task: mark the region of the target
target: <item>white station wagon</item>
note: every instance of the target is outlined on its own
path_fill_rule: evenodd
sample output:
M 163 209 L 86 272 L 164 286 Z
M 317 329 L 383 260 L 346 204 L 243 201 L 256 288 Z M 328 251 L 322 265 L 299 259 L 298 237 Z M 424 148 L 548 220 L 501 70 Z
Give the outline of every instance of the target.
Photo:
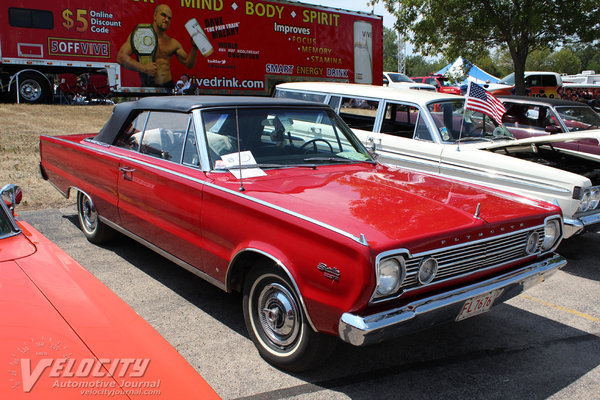
M 600 131 L 590 131 L 516 140 L 506 128 L 484 114 L 464 110 L 465 97 L 434 92 L 405 90 L 366 85 L 318 82 L 297 82 L 277 85 L 275 96 L 316 101 L 329 104 L 353 130 L 363 143 L 377 153 L 381 162 L 447 176 L 547 201 L 560 206 L 563 212 L 566 238 L 600 226 L 600 179 L 597 174 L 600 162 L 567 154 L 552 146 L 552 143 L 585 139 L 600 139 Z

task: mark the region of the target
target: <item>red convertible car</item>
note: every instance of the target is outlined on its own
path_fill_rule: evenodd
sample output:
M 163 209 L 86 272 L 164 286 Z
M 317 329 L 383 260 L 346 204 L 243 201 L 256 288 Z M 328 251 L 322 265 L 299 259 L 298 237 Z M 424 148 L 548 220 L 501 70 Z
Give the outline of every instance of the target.
M 73 399 L 107 397 L 122 399 L 146 399 L 167 398 L 174 399 L 199 398 L 218 399 L 217 394 L 169 343 L 133 310 L 85 269 L 27 223 L 13 216 L 11 211 L 22 197 L 20 189 L 14 185 L 8 185 L 0 190 L 4 201 L 0 201 L 0 352 L 5 370 L 0 399 Z
M 562 237 L 562 220 L 558 206 L 409 170 L 387 167 L 377 163 L 329 106 L 318 103 L 273 98 L 180 96 L 167 98 L 149 98 L 117 105 L 110 120 L 98 134 L 41 137 L 41 174 L 66 196 L 76 195 L 82 231 L 94 244 L 110 239 L 116 231 L 129 236 L 226 291 L 243 292 L 243 311 L 248 332 L 262 357 L 279 368 L 298 371 L 313 365 L 329 355 L 337 338 L 355 345 L 375 343 L 446 321 L 461 320 L 487 311 L 492 305 L 511 298 L 565 265 L 565 259 L 554 253 Z

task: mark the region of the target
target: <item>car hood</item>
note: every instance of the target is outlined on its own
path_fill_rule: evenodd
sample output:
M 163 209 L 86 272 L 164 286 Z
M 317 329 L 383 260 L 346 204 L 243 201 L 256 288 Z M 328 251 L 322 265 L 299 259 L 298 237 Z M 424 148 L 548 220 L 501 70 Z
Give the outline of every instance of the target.
M 17 261 L 5 261 L 0 263 L 0 317 L 2 324 L 0 339 L 2 354 L 8 357 L 5 364 L 9 366 L 10 386 L 14 397 L 18 397 L 30 392 L 39 398 L 81 398 L 81 393 L 77 390 L 53 387 L 53 382 L 59 381 L 48 377 L 51 366 L 42 369 L 49 358 L 53 362 L 58 359 L 67 358 L 78 360 L 96 360 L 95 356 L 48 299 L 44 295 L 20 266 Z M 91 375 L 84 377 L 76 377 L 77 381 L 82 383 L 99 382 L 107 387 L 117 384 L 111 376 L 95 377 Z
M 26 257 L 36 252 L 36 248 L 21 232 L 12 236 L 2 239 L 2 244 L 0 247 L 0 262 L 19 259 L 20 258 Z
M 515 140 L 500 140 L 493 142 L 483 142 L 466 144 L 469 147 L 474 147 L 480 149 L 485 149 L 489 150 L 523 146 L 527 146 L 532 144 L 541 145 L 547 145 L 555 143 L 567 142 L 588 139 L 593 139 L 600 142 L 600 130 L 596 129 L 586 130 L 586 131 L 545 135 L 526 138 Z
M 527 220 L 530 224 L 543 222 L 540 213 L 559 212 L 554 206 L 481 187 L 413 171 L 377 165 L 362 164 L 350 166 L 319 166 L 316 170 L 298 169 L 267 171 L 267 176 L 244 181 L 244 195 L 258 199 L 285 210 L 333 227 L 358 237 L 364 235 L 370 246 L 396 245 L 428 237 L 440 237 L 456 234 L 457 230 L 468 231 L 478 231 L 500 224 Z M 479 218 L 475 215 L 479 206 Z

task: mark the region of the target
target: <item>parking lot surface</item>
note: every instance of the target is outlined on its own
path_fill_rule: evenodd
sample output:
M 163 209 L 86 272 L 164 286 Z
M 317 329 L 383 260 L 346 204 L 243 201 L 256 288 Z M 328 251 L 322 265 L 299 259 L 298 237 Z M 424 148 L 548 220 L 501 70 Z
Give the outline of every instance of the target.
M 545 282 L 483 315 L 370 347 L 355 347 L 339 342 L 331 358 L 319 368 L 302 374 L 290 374 L 275 369 L 261 359 L 245 331 L 239 293 L 228 294 L 125 237 L 101 247 L 88 243 L 79 229 L 75 206 L 65 208 L 23 212 L 19 215 L 73 257 L 132 307 L 170 342 L 224 399 L 510 399 L 600 399 L 600 233 L 590 233 L 563 243 L 557 251 L 568 259 L 568 265 Z

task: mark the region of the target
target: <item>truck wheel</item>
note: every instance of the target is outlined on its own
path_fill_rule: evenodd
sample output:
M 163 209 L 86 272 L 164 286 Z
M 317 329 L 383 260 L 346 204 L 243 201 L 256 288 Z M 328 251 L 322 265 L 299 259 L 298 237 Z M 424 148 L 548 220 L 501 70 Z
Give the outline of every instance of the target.
M 272 266 L 260 265 L 251 270 L 244 284 L 243 309 L 246 327 L 250 337 L 254 343 L 263 359 L 280 369 L 297 372 L 310 368 L 325 360 L 331 353 L 335 346 L 337 338 L 314 331 L 309 324 L 296 294 L 286 277 L 278 270 Z
M 49 95 L 50 95 L 50 89 L 42 77 L 33 73 L 23 73 L 18 77 L 19 87 L 18 86 L 19 94 L 19 101 L 22 103 L 46 103 Z M 16 100 L 16 93 L 15 95 L 15 102 Z
M 78 192 L 77 199 L 77 205 L 79 222 L 82 230 L 88 241 L 95 244 L 100 244 L 108 241 L 114 237 L 115 231 L 100 221 L 98 217 L 98 214 L 90 198 L 85 194 L 81 192 Z

